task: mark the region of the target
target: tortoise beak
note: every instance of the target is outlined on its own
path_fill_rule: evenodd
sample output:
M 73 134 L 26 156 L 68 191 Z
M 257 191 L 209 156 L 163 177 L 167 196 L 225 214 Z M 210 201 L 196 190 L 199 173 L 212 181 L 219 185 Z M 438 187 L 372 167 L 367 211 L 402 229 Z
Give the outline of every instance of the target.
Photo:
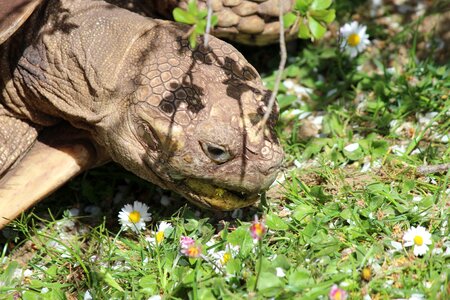
M 256 202 L 259 198 L 259 194 L 247 194 L 224 189 L 199 179 L 186 179 L 181 189 L 183 194 L 194 204 L 208 209 L 224 211 L 230 211 L 235 209 L 249 206 Z

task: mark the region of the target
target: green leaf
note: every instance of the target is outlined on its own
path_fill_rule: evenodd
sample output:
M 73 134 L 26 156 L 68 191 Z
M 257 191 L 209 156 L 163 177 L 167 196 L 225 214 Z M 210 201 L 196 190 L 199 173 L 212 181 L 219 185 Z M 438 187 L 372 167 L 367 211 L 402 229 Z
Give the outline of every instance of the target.
M 197 34 L 194 30 L 194 32 L 192 32 L 188 39 L 189 39 L 189 43 L 191 48 L 194 49 L 196 47 L 197 41 Z
M 236 246 L 236 245 L 240 246 L 240 251 L 243 256 L 244 256 L 248 255 L 253 247 L 254 247 L 252 239 L 248 228 L 246 227 L 241 226 L 234 231 L 229 234 L 228 237 L 228 242 L 231 244 Z
M 284 269 L 285 270 L 289 270 L 291 267 L 291 263 L 290 261 L 285 255 L 281 254 L 277 254 L 276 258 L 271 261 L 267 262 L 273 267 L 280 267 Z
M 344 121 L 340 115 L 339 116 L 337 112 L 331 111 L 330 112 L 330 113 L 325 116 L 323 120 L 323 132 L 328 134 L 329 133 L 339 136 L 344 136 L 346 132 L 345 131 L 345 126 Z
M 173 16 L 175 20 L 175 21 L 186 24 L 190 24 L 191 25 L 196 23 L 196 19 L 195 16 L 188 12 L 183 10 L 180 8 L 175 8 L 173 11 Z
M 193 269 L 189 268 L 185 268 L 185 270 L 180 277 L 181 278 L 183 283 L 186 284 L 191 284 L 195 279 L 195 273 Z M 179 271 L 182 271 L 180 268 Z
M 363 158 L 364 157 L 364 153 L 363 149 L 359 146 L 356 150 L 353 151 L 349 151 L 345 149 L 343 151 L 344 156 L 348 158 L 350 160 L 356 161 Z
M 8 266 L 5 271 L 1 274 L 0 278 L 4 285 L 5 286 L 7 286 L 13 282 L 14 278 L 15 271 L 20 268 L 19 264 L 15 261 L 12 261 Z
M 295 22 L 297 18 L 296 14 L 290 12 L 286 14 L 283 17 L 284 28 L 288 28 L 292 26 Z
M 240 274 L 241 272 L 242 266 L 242 262 L 241 260 L 236 258 L 231 258 L 226 264 L 226 269 L 227 273 L 232 274 Z
M 307 24 L 304 23 L 304 18 L 300 18 L 299 25 L 298 37 L 302 39 L 308 39 L 311 37 L 311 33 L 309 28 L 308 28 Z
M 203 35 L 205 33 L 206 29 L 206 20 L 199 20 L 195 26 L 194 27 L 194 31 L 199 35 Z
M 328 24 L 332 22 L 335 18 L 335 10 L 333 9 L 329 10 L 314 10 L 309 12 L 310 16 L 314 17 L 316 20 L 324 22 Z
M 319 202 L 324 203 L 325 203 L 332 200 L 332 195 L 326 194 L 322 186 L 312 186 L 310 190 L 310 195 L 316 198 Z
M 296 0 L 295 7 L 295 9 L 300 11 L 304 13 L 308 10 L 308 8 L 312 2 L 314 0 Z
M 375 158 L 379 158 L 385 156 L 389 149 L 389 143 L 383 140 L 377 140 L 372 142 L 372 147 L 370 151 L 374 157 Z
M 340 214 L 341 218 L 345 220 L 353 218 L 352 217 L 352 213 L 350 209 L 348 208 L 344 209 Z
M 47 299 L 55 300 L 58 299 L 65 299 L 65 296 L 62 290 L 57 288 L 55 288 L 46 294 L 45 295 Z
M 315 210 L 314 208 L 306 204 L 299 204 L 297 206 L 293 212 L 292 217 L 298 221 L 302 221 L 306 216 L 312 214 Z
M 310 16 L 308 16 L 309 28 L 311 32 L 313 37 L 316 39 L 318 39 L 322 38 L 326 31 L 326 28 L 320 24 L 317 20 Z
M 317 139 L 312 139 L 307 145 L 304 151 L 303 152 L 302 157 L 303 159 L 307 159 L 311 157 L 311 156 L 320 152 L 323 148 L 329 144 L 333 140 L 326 138 L 315 138 Z
M 338 253 L 340 248 L 339 245 L 335 244 L 333 245 L 322 245 L 321 249 L 319 252 L 315 253 L 314 257 L 320 257 L 328 255 L 331 255 L 335 253 Z
M 195 0 L 190 0 L 188 3 L 188 11 L 194 15 L 197 15 L 198 14 L 198 10 L 197 1 Z
M 200 289 L 198 293 L 198 297 L 199 299 L 210 300 L 215 300 L 216 298 L 211 290 L 212 289 L 206 289 L 202 288 L 204 289 Z
M 277 100 L 281 111 L 282 110 L 288 107 L 297 100 L 297 96 L 293 95 L 287 95 L 284 94 L 277 96 Z
M 104 269 L 102 269 L 100 273 L 100 275 L 104 282 L 108 284 L 111 288 L 112 287 L 121 292 L 124 292 L 123 288 L 121 287 L 113 277 L 110 272 L 109 272 Z
M 312 3 L 310 8 L 313 10 L 322 10 L 326 9 L 331 5 L 332 1 L 333 0 L 314 0 Z
M 258 290 L 264 293 L 265 296 L 276 294 L 278 290 L 277 288 L 281 287 L 283 285 L 282 282 L 279 277 L 278 278 L 275 274 L 268 272 L 262 272 L 260 275 L 258 283 Z
M 190 218 L 191 219 L 187 219 L 187 223 L 184 224 L 184 228 L 189 232 L 195 231 L 196 229 L 200 227 L 199 222 L 198 220 Z
M 157 278 L 156 277 L 154 274 L 150 274 L 143 277 L 139 280 L 139 286 L 147 293 L 152 294 L 157 292 L 158 290 Z
M 306 288 L 314 285 L 314 281 L 310 273 L 307 269 L 299 268 L 288 276 L 288 280 L 289 284 L 288 288 L 294 291 L 295 292 L 299 292 L 304 289 Z
M 199 10 L 198 16 L 197 14 L 198 19 L 202 19 L 206 18 L 208 13 L 207 10 L 201 10 L 200 12 Z
M 312 221 L 313 222 L 309 222 L 302 231 L 302 233 L 301 233 L 306 242 L 309 242 L 314 235 L 317 231 L 317 226 L 316 222 Z
M 32 291 L 28 290 L 22 293 L 22 299 L 25 300 L 41 300 L 43 295 L 39 293 Z
M 216 15 L 212 15 L 211 18 L 211 26 L 213 27 L 217 25 L 218 21 L 218 16 Z
M 46 271 L 45 269 L 45 272 L 46 274 L 51 277 L 55 277 L 57 275 L 58 267 L 55 265 L 50 266 Z
M 281 218 L 272 213 L 269 213 L 266 218 L 266 225 L 267 225 L 269 229 L 276 230 L 286 230 L 289 228 L 285 221 Z

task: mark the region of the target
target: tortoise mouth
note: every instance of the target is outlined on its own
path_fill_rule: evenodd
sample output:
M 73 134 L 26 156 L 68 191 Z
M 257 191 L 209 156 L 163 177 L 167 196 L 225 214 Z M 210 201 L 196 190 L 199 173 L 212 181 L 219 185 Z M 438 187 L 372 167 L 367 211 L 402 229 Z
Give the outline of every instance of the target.
M 181 187 L 182 193 L 186 195 L 188 199 L 196 205 L 209 209 L 225 211 L 230 211 L 239 208 L 249 206 L 256 202 L 259 198 L 259 194 L 248 194 L 226 189 L 220 187 L 199 179 L 186 179 Z

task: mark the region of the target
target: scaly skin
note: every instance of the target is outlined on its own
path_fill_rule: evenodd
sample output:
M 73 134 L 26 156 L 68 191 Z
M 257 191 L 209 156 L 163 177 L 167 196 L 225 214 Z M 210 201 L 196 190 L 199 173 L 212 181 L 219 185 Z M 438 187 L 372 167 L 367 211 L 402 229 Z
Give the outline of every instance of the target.
M 109 157 L 137 175 L 162 187 L 174 190 L 199 205 L 210 208 L 228 210 L 248 205 L 255 201 L 259 192 L 268 188 L 275 178 L 284 155 L 273 130 L 276 115 L 274 111 L 265 130 L 258 130 L 258 122 L 264 113 L 269 95 L 255 69 L 230 45 L 213 37 L 207 48 L 202 45 L 194 50 L 190 49 L 186 40 L 180 38 L 187 33 L 187 28 L 170 22 L 149 19 L 100 1 L 54 0 L 40 7 L 15 37 L 10 39 L 0 49 L 3 65 L 7 64 L 8 70 L 0 74 L 4 86 L 0 100 L 7 110 L 18 117 L 44 127 L 56 124 L 62 119 L 92 137 L 94 146 Z M 27 43 L 22 55 L 15 60 L 7 59 L 14 56 L 13 49 L 25 39 Z

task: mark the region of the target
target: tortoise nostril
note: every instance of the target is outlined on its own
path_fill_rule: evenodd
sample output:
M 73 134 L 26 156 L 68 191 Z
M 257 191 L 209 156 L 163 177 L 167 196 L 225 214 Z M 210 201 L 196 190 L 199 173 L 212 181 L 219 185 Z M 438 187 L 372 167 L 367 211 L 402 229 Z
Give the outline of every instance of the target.
M 230 153 L 225 147 L 208 142 L 200 142 L 202 149 L 207 156 L 212 160 L 217 163 L 220 164 L 224 163 L 228 161 L 232 158 Z

